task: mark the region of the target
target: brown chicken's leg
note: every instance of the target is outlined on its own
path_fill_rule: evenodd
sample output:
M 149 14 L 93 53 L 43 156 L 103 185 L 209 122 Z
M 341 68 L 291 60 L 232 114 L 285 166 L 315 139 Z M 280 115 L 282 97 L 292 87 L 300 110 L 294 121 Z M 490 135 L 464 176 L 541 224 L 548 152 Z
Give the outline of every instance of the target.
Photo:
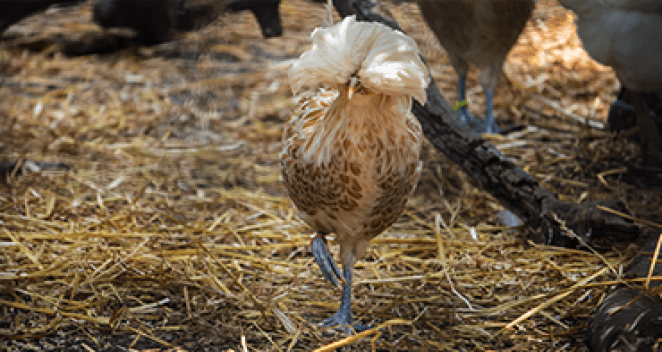
M 344 280 L 337 265 L 334 260 L 333 257 L 328 248 L 327 242 L 325 238 L 325 233 L 319 231 L 318 233 L 311 242 L 311 250 L 314 257 L 323 274 L 324 278 L 332 283 L 335 287 L 339 287 L 339 279 L 343 281 L 343 285 L 345 284 Z
M 311 244 L 313 255 L 321 270 L 325 278 L 337 287 L 339 283 L 338 278 L 342 281 L 342 293 L 340 306 L 337 312 L 331 317 L 326 320 L 320 325 L 329 327 L 332 326 L 351 326 L 356 331 L 362 331 L 371 328 L 358 323 L 352 325 L 353 321 L 351 306 L 351 295 L 352 269 L 351 265 L 343 266 L 343 272 L 341 277 L 338 267 L 329 251 L 327 243 L 324 237 L 324 233 L 320 232 L 313 240 Z

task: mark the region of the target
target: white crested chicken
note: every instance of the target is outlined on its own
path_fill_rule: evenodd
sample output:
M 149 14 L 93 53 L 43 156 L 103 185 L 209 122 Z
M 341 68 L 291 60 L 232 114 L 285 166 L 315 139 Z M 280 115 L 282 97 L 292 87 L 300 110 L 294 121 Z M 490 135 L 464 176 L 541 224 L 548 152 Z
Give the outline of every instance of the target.
M 311 244 L 313 254 L 325 278 L 337 287 L 342 282 L 342 295 L 339 311 L 323 322 L 325 326 L 351 326 L 356 330 L 365 329 L 361 324 L 352 325 L 351 296 L 352 273 L 355 263 L 365 252 L 372 238 L 380 234 L 398 219 L 417 184 L 421 167 L 419 156 L 423 137 L 419 123 L 411 111 L 412 97 L 424 105 L 429 78 L 427 68 L 420 59 L 417 45 L 411 38 L 380 23 L 358 22 L 351 16 L 330 27 L 315 29 L 311 36 L 313 44 L 290 68 L 289 76 L 294 95 L 304 87 L 314 89 L 299 95 L 297 105 L 285 127 L 280 163 L 284 183 L 303 220 L 317 232 Z M 340 248 L 341 274 L 328 248 L 325 235 L 333 233 Z
M 650 107 L 646 105 L 644 94 L 648 92 L 655 92 L 662 97 L 662 1 L 658 0 L 558 0 L 562 5 L 574 11 L 577 16 L 576 23 L 578 35 L 582 41 L 584 48 L 593 59 L 601 63 L 612 67 L 623 86 L 629 91 L 637 118 L 636 132 L 641 136 L 643 148 L 652 160 L 662 166 L 662 139 L 654 121 Z
M 479 81 L 484 90 L 486 106 L 484 120 L 480 121 L 469 113 L 466 106 L 459 107 L 459 117 L 466 127 L 476 123 L 476 131 L 482 133 L 499 133 L 500 129 L 495 120 L 493 106 L 494 91 L 500 79 L 503 64 L 509 51 L 516 42 L 535 6 L 535 0 L 417 0 L 424 19 L 448 54 L 455 71 L 458 75 L 458 102 L 466 99 L 465 81 L 470 65 L 474 65 L 480 70 Z

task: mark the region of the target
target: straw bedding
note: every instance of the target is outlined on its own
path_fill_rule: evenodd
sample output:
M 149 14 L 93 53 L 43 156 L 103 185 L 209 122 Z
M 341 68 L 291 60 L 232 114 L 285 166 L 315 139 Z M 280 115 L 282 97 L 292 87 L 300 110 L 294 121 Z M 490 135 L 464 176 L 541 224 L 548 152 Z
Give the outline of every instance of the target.
M 349 346 L 356 350 L 558 350 L 581 351 L 583 326 L 611 287 L 625 280 L 641 287 L 643 279 L 623 278 L 622 271 L 637 250 L 638 243 L 605 243 L 596 251 L 560 248 L 530 243 L 522 229 L 505 229 L 496 218 L 501 206 L 455 166 L 428 145 L 424 153 L 424 170 L 417 192 L 397 224 L 373 241 L 366 256 L 355 266 L 355 316 L 376 328 L 350 338 L 315 325 L 337 308 L 337 294 L 321 277 L 309 251 L 310 229 L 299 219 L 280 180 L 277 162 L 283 125 L 293 105 L 286 73 L 289 62 L 307 48 L 309 34 L 326 16 L 323 6 L 298 0 L 285 0 L 281 6 L 285 35 L 265 41 L 250 13 L 224 16 L 213 25 L 172 42 L 148 48 L 131 48 L 104 55 L 67 56 L 62 48 L 103 34 L 91 22 L 90 6 L 49 11 L 12 26 L 0 44 L 1 147 L 3 160 L 24 163 L 6 176 L 0 190 L 0 348 L 19 351 L 65 349 L 75 351 L 163 350 L 176 351 L 304 351 Z M 505 77 L 497 90 L 495 104 L 498 123 L 526 125 L 524 129 L 492 140 L 497 147 L 567 203 L 617 198 L 623 200 L 646 235 L 661 231 L 660 193 L 655 176 L 641 177 L 626 166 L 638 163 L 640 153 L 636 144 L 586 125 L 585 117 L 600 127 L 619 87 L 613 72 L 587 58 L 574 32 L 571 15 L 555 2 L 544 0 L 539 5 L 504 67 Z M 411 3 L 391 7 L 396 19 L 418 43 L 445 98 L 454 102 L 456 77 L 445 54 Z M 468 101 L 471 112 L 481 116 L 484 102 L 475 70 L 468 77 Z

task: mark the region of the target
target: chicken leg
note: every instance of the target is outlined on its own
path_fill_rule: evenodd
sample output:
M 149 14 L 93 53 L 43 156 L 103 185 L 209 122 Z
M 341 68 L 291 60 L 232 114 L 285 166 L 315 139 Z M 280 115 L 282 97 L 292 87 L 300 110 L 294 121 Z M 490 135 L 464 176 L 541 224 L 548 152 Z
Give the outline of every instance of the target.
M 353 269 L 351 265 L 343 265 L 343 271 L 341 277 L 338 267 L 333 258 L 328 248 L 327 242 L 322 233 L 319 233 L 313 240 L 311 244 L 311 248 L 313 255 L 321 270 L 324 277 L 336 287 L 339 285 L 339 278 L 342 282 L 342 291 L 340 307 L 334 315 L 324 321 L 321 325 L 326 327 L 335 326 L 351 326 L 354 331 L 361 331 L 369 329 L 371 327 L 357 323 L 353 324 L 353 320 L 351 308 L 351 288 Z
M 458 113 L 460 121 L 464 126 L 469 127 L 473 125 L 477 125 L 480 121 L 470 113 L 467 108 L 467 105 L 464 105 L 459 108 Z M 458 102 L 466 101 L 466 74 L 462 75 L 458 74 Z
M 639 134 L 641 141 L 641 146 L 644 151 L 644 155 L 651 158 L 653 162 L 659 165 L 662 165 L 662 138 L 653 120 L 652 114 L 645 101 L 642 93 L 629 91 L 637 117 L 637 125 L 625 133 L 628 134 Z
M 494 114 L 493 103 L 493 88 L 488 86 L 484 86 L 485 102 L 486 102 L 485 115 L 484 119 L 478 123 L 476 127 L 476 131 L 480 133 L 484 133 L 497 134 L 501 132 L 501 130 L 496 123 Z

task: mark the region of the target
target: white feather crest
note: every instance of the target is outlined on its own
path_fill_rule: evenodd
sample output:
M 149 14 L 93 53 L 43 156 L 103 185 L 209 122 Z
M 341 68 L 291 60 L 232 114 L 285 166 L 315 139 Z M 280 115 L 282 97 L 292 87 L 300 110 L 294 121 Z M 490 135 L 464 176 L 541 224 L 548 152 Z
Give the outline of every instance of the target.
M 333 86 L 348 83 L 352 75 L 356 75 L 364 87 L 389 95 L 405 95 L 413 97 L 423 105 L 426 100 L 426 89 L 429 83 L 429 76 L 426 68 L 419 56 L 419 50 L 414 40 L 402 33 L 379 23 L 371 22 L 357 22 L 354 16 L 348 16 L 341 22 L 330 27 L 315 29 L 312 34 L 313 47 L 301 55 L 290 68 L 289 76 L 292 89 L 295 95 L 303 86 L 312 87 L 325 83 Z

